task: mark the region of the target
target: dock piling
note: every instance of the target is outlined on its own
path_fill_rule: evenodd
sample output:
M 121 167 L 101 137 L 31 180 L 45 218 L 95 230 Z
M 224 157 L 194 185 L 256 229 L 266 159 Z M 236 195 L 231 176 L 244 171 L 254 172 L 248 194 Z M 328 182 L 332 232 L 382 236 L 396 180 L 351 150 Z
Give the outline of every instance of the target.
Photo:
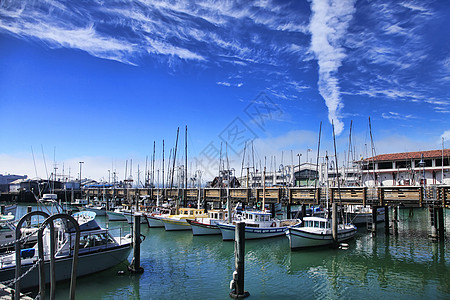
M 399 221 L 398 216 L 398 212 L 399 208 L 395 206 L 393 208 L 393 233 L 394 235 L 398 235 L 398 223 Z
M 140 266 L 140 247 L 141 239 L 140 241 L 141 236 L 140 229 L 140 221 L 141 215 L 137 213 L 136 212 L 133 216 L 134 220 L 133 221 L 133 258 L 131 263 L 129 267 L 128 268 L 130 272 L 135 273 L 143 273 L 144 269 Z
M 390 235 L 389 220 L 389 206 L 385 205 L 387 206 L 384 206 L 385 222 L 385 233 L 386 235 Z
M 245 222 L 236 222 L 235 231 L 235 270 L 233 273 L 233 278 L 230 285 L 231 290 L 230 294 L 229 294 L 231 298 L 245 298 L 250 295 L 248 291 L 244 291 L 244 282 L 245 244 Z
M 332 228 L 333 248 L 337 248 L 339 243 L 338 242 L 338 222 L 337 218 L 338 218 L 337 210 L 337 206 L 336 202 L 333 202 L 332 205 Z

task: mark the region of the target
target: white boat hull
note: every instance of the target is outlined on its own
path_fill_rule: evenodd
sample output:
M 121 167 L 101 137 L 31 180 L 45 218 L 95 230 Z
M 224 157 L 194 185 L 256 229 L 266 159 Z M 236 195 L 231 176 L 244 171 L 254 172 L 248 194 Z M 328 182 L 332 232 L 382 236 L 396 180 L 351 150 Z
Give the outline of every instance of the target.
M 106 213 L 109 221 L 127 221 L 127 219 L 122 213 L 111 211 L 107 211 Z
M 197 222 L 191 221 L 190 222 L 188 221 L 190 223 L 192 230 L 194 236 L 207 235 L 218 235 L 222 233 L 217 225 L 213 225 L 205 224 Z
M 126 219 L 129 224 L 133 223 L 133 213 L 127 212 L 122 212 L 122 213 Z M 140 222 L 140 224 L 145 224 L 147 222 L 145 216 L 143 215 L 141 215 Z
M 265 228 L 251 227 L 245 226 L 245 240 L 256 239 L 270 238 L 272 237 L 285 236 L 287 227 L 269 227 Z M 227 241 L 230 240 L 234 240 L 235 236 L 235 225 L 223 223 L 219 223 L 218 226 L 221 232 L 223 241 Z
M 149 228 L 163 228 L 164 226 L 163 222 L 161 221 L 161 217 L 159 216 L 153 216 L 147 215 L 147 223 Z
M 100 252 L 79 255 L 77 271 L 77 276 L 83 276 L 95 273 L 112 267 L 127 259 L 132 249 L 131 244 L 112 249 L 104 250 Z M 55 261 L 55 271 L 56 281 L 60 281 L 70 279 L 72 267 L 72 258 L 64 257 L 66 258 L 57 258 Z M 39 267 L 36 267 L 21 280 L 20 285 L 22 289 L 30 289 L 39 285 Z M 15 278 L 15 266 L 11 266 L 11 267 L 0 269 L 0 281 L 3 281 Z M 45 261 L 46 284 L 50 282 L 49 267 L 49 261 Z M 34 263 L 30 263 L 21 267 L 21 274 L 27 271 Z
M 163 218 L 161 219 L 164 225 L 166 231 L 174 231 L 187 230 L 191 230 L 191 226 L 185 219 L 179 220 L 169 219 L 167 218 Z
M 306 231 L 302 229 L 302 227 L 296 228 L 288 228 L 286 234 L 289 239 L 290 249 L 299 249 L 303 248 L 324 246 L 331 245 L 333 241 L 332 233 L 319 233 Z M 356 231 L 356 227 L 352 226 L 345 226 L 347 228 L 338 230 L 338 242 L 346 241 L 354 237 Z

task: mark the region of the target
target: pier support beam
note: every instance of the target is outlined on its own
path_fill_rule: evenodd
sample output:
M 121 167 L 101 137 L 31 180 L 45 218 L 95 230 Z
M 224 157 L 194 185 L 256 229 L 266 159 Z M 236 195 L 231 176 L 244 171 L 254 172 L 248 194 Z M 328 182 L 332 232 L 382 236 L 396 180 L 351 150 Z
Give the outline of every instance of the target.
M 338 246 L 338 222 L 337 218 L 338 218 L 337 210 L 337 206 L 336 202 L 333 202 L 332 205 L 332 234 L 333 242 L 332 246 L 333 248 L 337 248 Z
M 249 292 L 244 290 L 244 280 L 245 248 L 245 222 L 236 222 L 235 231 L 235 270 L 233 273 L 233 278 L 230 284 L 231 293 L 229 294 L 231 298 L 245 298 L 249 296 Z
M 431 232 L 430 237 L 431 235 L 432 240 L 437 240 L 438 237 L 437 232 L 437 211 L 435 207 L 434 206 L 430 206 L 432 207 L 429 207 L 430 221 Z
M 387 206 L 384 206 L 385 226 L 385 234 L 388 235 L 390 234 L 389 221 L 390 220 L 389 217 L 389 206 L 385 205 Z
M 376 235 L 377 230 L 378 218 L 377 219 L 378 214 L 377 209 L 378 211 L 378 206 L 374 205 L 373 207 L 372 205 L 372 235 Z
M 141 239 L 140 241 L 141 236 L 140 229 L 140 221 L 141 215 L 136 213 L 135 213 L 133 217 L 134 218 L 133 229 L 133 258 L 131 263 L 129 267 L 128 268 L 130 272 L 137 273 L 143 273 L 144 269 L 140 266 L 140 247 Z
M 439 239 L 443 241 L 444 239 L 445 228 L 444 227 L 444 209 L 442 206 L 438 208 L 438 217 L 439 215 L 438 222 L 438 227 Z
M 399 208 L 398 206 L 394 206 L 393 209 L 393 224 L 392 222 L 393 229 L 393 233 L 394 235 L 398 235 L 398 222 L 399 224 L 398 213 Z
M 287 215 L 287 219 L 291 219 L 292 218 L 291 213 L 291 205 L 289 204 L 287 204 L 286 209 Z

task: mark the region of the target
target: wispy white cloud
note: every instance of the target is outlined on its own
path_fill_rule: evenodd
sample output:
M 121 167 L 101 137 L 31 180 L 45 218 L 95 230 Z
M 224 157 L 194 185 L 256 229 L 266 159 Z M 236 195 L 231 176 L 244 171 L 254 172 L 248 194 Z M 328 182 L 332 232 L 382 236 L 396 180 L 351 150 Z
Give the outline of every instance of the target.
M 401 114 L 396 112 L 388 112 L 386 113 L 382 113 L 382 118 L 387 119 L 392 119 L 403 120 L 416 118 L 414 116 L 410 114 L 404 115 Z
M 339 1 L 337 0 L 325 1 L 316 0 L 311 3 L 312 15 L 309 29 L 311 33 L 311 50 L 317 59 L 319 67 L 319 90 L 328 108 L 328 117 L 329 121 L 334 123 L 337 136 L 343 131 L 344 125 L 341 119 L 340 111 L 343 107 L 337 73 L 346 55 L 343 45 L 343 41 L 355 9 L 353 0 L 345 0 Z

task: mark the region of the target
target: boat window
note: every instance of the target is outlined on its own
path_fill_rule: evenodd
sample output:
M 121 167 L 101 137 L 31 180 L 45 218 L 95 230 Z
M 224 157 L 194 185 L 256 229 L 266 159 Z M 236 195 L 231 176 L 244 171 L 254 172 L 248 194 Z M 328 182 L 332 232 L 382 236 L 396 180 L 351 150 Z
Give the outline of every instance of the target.
M 319 226 L 319 221 L 314 221 L 314 227 L 318 228 Z
M 320 228 L 325 228 L 325 222 L 320 222 Z

